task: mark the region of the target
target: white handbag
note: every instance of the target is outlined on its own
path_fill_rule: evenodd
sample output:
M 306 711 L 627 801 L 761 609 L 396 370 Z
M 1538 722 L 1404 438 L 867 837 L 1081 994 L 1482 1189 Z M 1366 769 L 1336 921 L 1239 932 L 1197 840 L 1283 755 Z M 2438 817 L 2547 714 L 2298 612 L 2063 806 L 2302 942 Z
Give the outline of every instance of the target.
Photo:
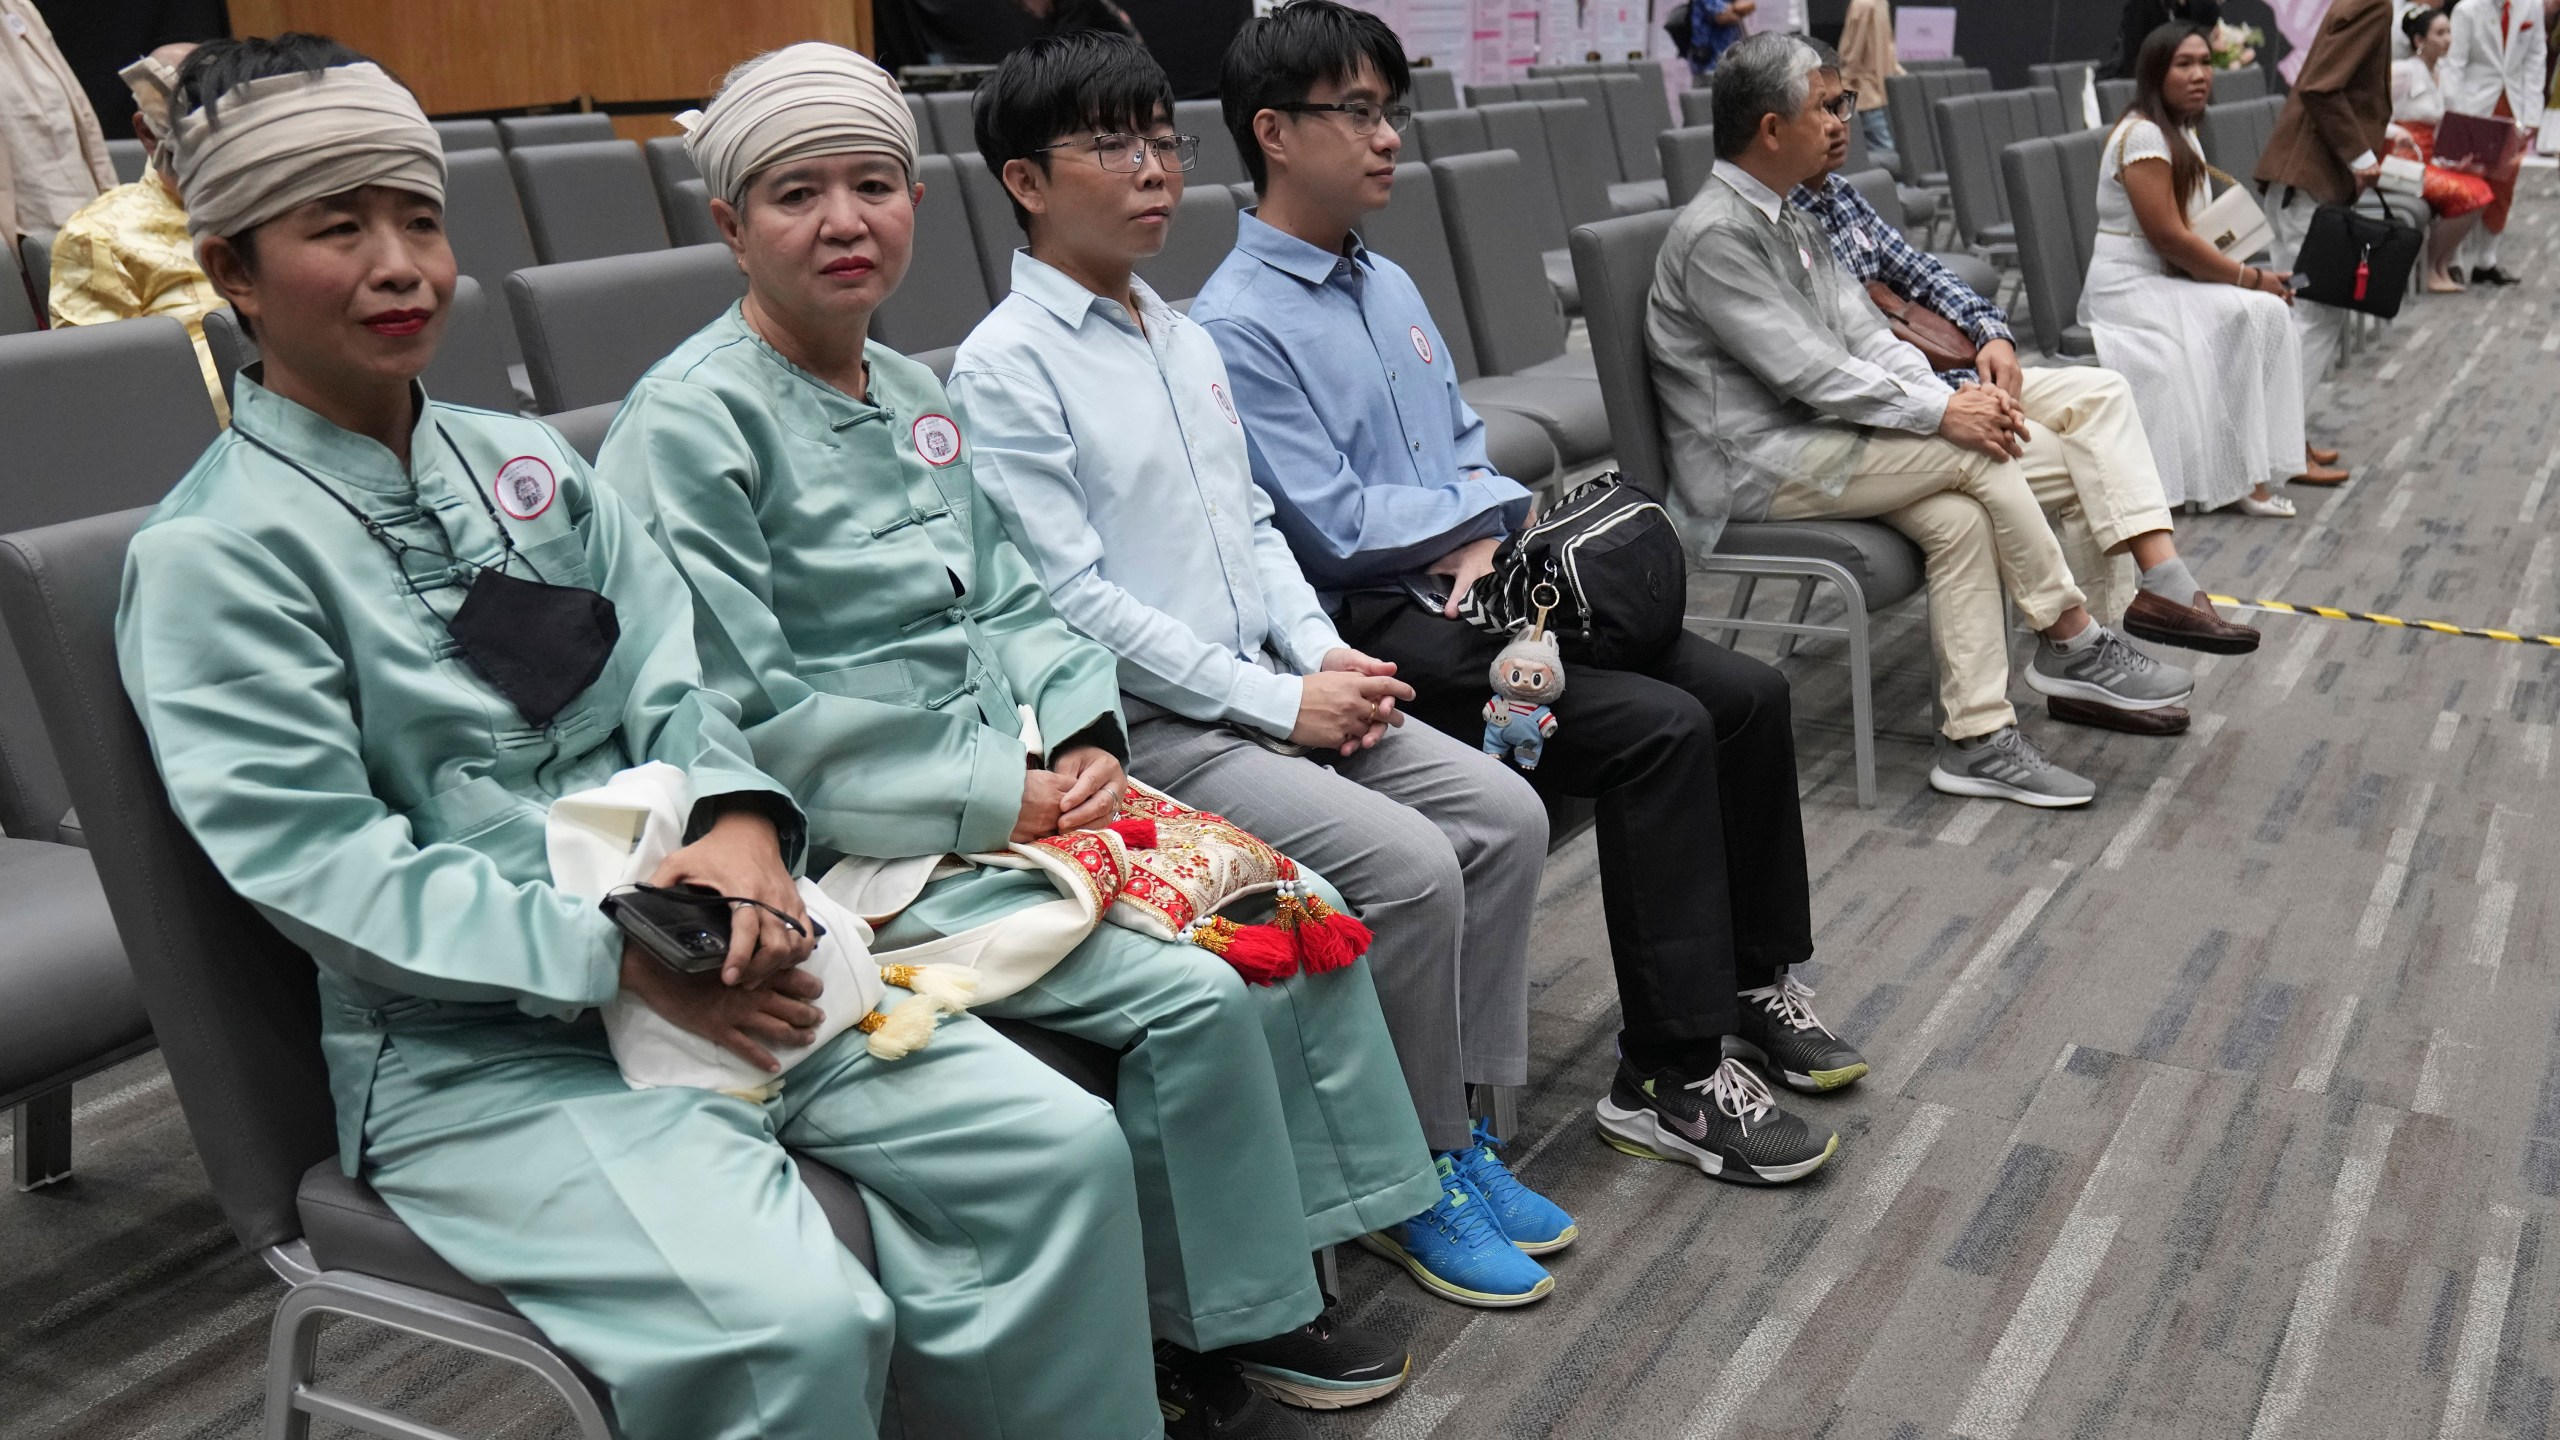
M 2208 167 L 2211 174 L 2229 184 L 2195 219 L 2191 228 L 2225 257 L 2241 262 L 2271 249 L 2275 235 L 2260 198 L 2249 189 L 2222 172 Z
M 2399 155 L 2390 155 L 2382 158 L 2378 188 L 2386 193 L 2422 199 L 2424 195 L 2425 166 L 2423 162 Z

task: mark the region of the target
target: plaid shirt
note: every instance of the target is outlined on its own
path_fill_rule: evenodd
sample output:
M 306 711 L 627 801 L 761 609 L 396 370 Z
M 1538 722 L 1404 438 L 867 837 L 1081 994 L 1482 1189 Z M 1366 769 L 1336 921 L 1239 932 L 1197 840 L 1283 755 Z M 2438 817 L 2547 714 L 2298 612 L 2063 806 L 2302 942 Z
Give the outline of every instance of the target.
M 1881 281 L 1896 293 L 1947 318 L 1979 346 L 1998 341 L 2016 342 L 2002 309 L 1963 282 L 1931 256 L 1912 247 L 1897 228 L 1885 222 L 1853 185 L 1834 173 L 1819 190 L 1800 185 L 1789 196 L 1790 203 L 1812 216 L 1826 232 L 1832 249 L 1842 266 L 1859 282 Z M 1974 370 L 1941 372 L 1951 385 L 1978 379 Z

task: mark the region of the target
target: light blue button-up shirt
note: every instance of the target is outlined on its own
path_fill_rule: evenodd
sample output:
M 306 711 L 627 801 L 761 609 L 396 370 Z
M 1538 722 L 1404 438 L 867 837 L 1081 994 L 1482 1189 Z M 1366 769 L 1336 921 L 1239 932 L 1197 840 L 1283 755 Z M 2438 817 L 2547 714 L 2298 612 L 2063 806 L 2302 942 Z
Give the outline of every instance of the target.
M 1017 251 L 1010 294 L 957 349 L 948 390 L 969 423 L 975 476 L 1070 624 L 1117 654 L 1123 690 L 1192 719 L 1241 722 L 1285 738 L 1297 722 L 1302 682 L 1341 641 L 1273 521 L 1273 502 L 1254 481 L 1231 383 L 1217 350 L 1200 327 L 1166 305 L 1141 281 L 1133 282 L 1145 330 L 1124 309 L 1024 251 Z
M 1375 586 L 1415 572 L 1468 541 L 1505 533 L 1525 518 L 1531 494 L 1489 463 L 1483 421 L 1460 395 L 1456 364 L 1417 287 L 1403 269 L 1352 239 L 1349 256 L 1334 254 L 1267 225 L 1249 212 L 1240 218 L 1238 243 L 1193 303 L 1190 314 L 1215 341 L 1233 378 L 1250 445 L 1254 478 L 1273 495 L 1279 524 L 1314 583 L 1333 592 Z

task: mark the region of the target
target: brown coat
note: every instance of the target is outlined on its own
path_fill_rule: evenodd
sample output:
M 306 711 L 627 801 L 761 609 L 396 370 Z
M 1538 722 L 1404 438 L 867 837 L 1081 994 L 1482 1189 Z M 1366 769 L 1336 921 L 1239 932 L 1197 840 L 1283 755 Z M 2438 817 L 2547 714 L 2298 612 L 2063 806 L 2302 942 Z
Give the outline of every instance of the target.
M 2391 111 L 2390 86 L 2392 11 L 2391 0 L 2337 0 L 2323 20 L 2254 175 L 2267 186 L 2291 186 L 2326 204 L 2351 205 L 2359 189 L 2350 164 L 2362 154 L 2381 155 Z

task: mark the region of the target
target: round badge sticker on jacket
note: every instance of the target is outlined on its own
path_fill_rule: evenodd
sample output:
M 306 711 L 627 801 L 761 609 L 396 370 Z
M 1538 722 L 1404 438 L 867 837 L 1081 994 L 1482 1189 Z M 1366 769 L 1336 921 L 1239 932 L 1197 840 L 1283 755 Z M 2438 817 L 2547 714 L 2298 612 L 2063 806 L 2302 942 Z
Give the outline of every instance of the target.
M 1236 409 L 1221 384 L 1212 381 L 1210 388 L 1213 397 L 1220 410 L 1233 426 L 1240 423 Z
M 1434 350 L 1425 331 L 1419 325 L 1409 326 L 1409 337 L 1416 354 L 1426 366 L 1433 364 L 1435 357 Z
M 494 495 L 501 509 L 513 519 L 531 520 L 546 512 L 556 497 L 557 481 L 551 467 L 539 457 L 520 456 L 509 460 L 500 469 L 493 483 Z
M 915 421 L 910 436 L 918 455 L 937 468 L 947 466 L 959 458 L 962 442 L 960 431 L 953 419 L 940 414 L 928 414 Z

